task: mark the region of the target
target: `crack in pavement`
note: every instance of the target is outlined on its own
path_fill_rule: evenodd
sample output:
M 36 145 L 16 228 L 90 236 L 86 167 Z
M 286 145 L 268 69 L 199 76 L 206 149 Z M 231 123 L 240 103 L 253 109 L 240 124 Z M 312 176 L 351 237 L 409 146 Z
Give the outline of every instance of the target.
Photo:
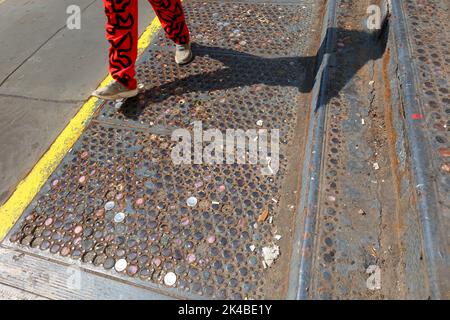
M 64 25 L 61 27 L 55 32 L 45 41 L 40 45 L 13 70 L 0 82 L 0 87 L 4 85 L 9 78 L 18 70 L 28 61 L 38 52 L 52 39 L 60 32 L 66 28 L 66 25 Z M 93 0 L 93 1 L 89 3 L 86 7 L 81 10 L 81 13 L 85 12 L 90 6 L 94 4 L 97 0 Z M 0 0 L 0 4 L 5 1 L 6 0 Z
M 71 104 L 78 103 L 82 103 L 86 101 L 87 100 L 78 100 L 64 99 L 60 100 L 56 99 L 51 99 L 43 98 L 31 97 L 20 95 L 8 94 L 0 93 L 0 97 L 10 98 L 14 98 L 28 100 L 53 103 Z

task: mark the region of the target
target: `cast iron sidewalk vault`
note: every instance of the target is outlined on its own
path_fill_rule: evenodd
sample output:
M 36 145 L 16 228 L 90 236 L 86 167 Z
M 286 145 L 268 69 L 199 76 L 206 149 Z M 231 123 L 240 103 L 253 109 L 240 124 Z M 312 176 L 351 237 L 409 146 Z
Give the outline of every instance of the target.
M 446 86 L 448 79 L 446 41 L 437 36 L 441 30 L 445 30 L 448 5 L 443 1 L 337 1 L 334 39 L 327 68 L 321 87 L 315 124 L 311 120 L 310 128 L 316 129 L 306 152 L 314 155 L 305 161 L 302 194 L 299 211 L 306 211 L 306 222 L 296 230 L 303 230 L 301 256 L 299 298 L 326 299 L 376 299 L 391 298 L 438 299 L 448 297 L 448 197 L 444 196 L 448 188 L 448 136 L 446 110 L 449 96 Z M 372 4 L 380 5 L 384 18 L 383 29 L 374 32 L 367 29 L 365 11 Z M 394 16 L 389 19 L 388 10 L 392 2 Z M 434 23 L 430 23 L 430 16 L 436 16 Z
M 412 187 L 415 198 L 421 226 L 421 236 L 423 240 L 422 259 L 426 261 L 430 292 L 430 297 L 434 299 L 448 299 L 450 295 L 449 235 L 450 209 L 450 158 L 449 116 L 450 112 L 449 71 L 450 54 L 448 44 L 450 39 L 448 18 L 450 9 L 448 1 L 408 1 L 393 1 L 392 6 L 395 17 L 393 50 L 396 54 L 393 59 L 391 72 L 398 83 L 404 115 L 403 131 L 409 151 L 413 175 Z
M 439 178 L 437 192 L 418 193 L 414 184 L 424 177 L 416 165 L 426 159 L 417 157 L 417 145 L 411 142 L 414 135 L 402 116 L 412 112 L 403 102 L 405 84 L 401 74 L 395 78 L 405 52 L 398 40 L 402 35 L 398 17 L 403 10 L 410 15 L 408 26 L 412 31 L 422 17 L 410 1 L 402 8 L 396 3 L 395 29 L 389 28 L 386 1 L 238 0 L 211 1 L 187 0 L 184 4 L 194 43 L 195 62 L 180 68 L 173 61 L 171 44 L 160 34 L 141 57 L 137 72 L 144 91 L 136 98 L 102 105 L 81 137 L 18 221 L 0 247 L 0 283 L 49 298 L 180 298 L 251 299 L 272 298 L 329 299 L 440 298 L 446 243 L 438 238 L 442 233 L 432 234 L 440 220 L 424 209 L 435 195 L 440 206 L 445 207 L 447 143 L 442 126 L 446 110 L 435 110 L 433 126 L 427 131 L 431 151 L 442 156 L 431 166 Z M 174 165 L 170 155 L 175 142 L 171 140 L 172 130 L 182 128 L 192 133 L 196 121 L 201 121 L 203 129 L 280 129 L 280 170 L 273 176 L 263 176 L 259 165 Z M 435 77 L 428 80 L 429 72 L 421 73 L 425 78 L 423 93 L 429 107 L 448 103 L 448 92 L 441 77 L 443 60 L 421 48 L 421 35 L 415 35 L 420 61 L 432 58 Z M 367 8 L 374 3 L 384 8 L 385 25 L 377 33 L 366 29 Z M 262 248 L 277 245 L 281 254 L 269 269 L 263 263 Z M 430 64 L 417 63 L 419 70 L 428 71 Z M 438 20 L 437 26 L 444 26 L 446 21 Z M 73 274 L 81 278 L 73 283 Z
M 117 103 L 107 103 L 102 106 L 81 137 L 42 189 L 4 242 L 6 246 L 60 263 L 75 266 L 105 277 L 105 289 L 110 278 L 116 279 L 172 297 L 241 299 L 246 298 L 281 298 L 286 296 L 291 240 L 291 229 L 299 176 L 288 176 L 287 172 L 297 169 L 301 163 L 302 133 L 310 103 L 311 75 L 319 43 L 323 2 L 309 1 L 208 1 L 190 0 L 184 2 L 187 19 L 193 36 L 195 61 L 188 66 L 178 67 L 174 63 L 170 45 L 162 33 L 141 58 L 137 72 L 145 90 L 137 98 Z M 253 129 L 263 128 L 280 130 L 280 171 L 274 176 L 263 176 L 258 165 L 174 165 L 169 154 L 175 142 L 171 141 L 172 130 L 179 127 L 192 130 L 193 121 L 202 121 L 203 129 Z M 262 262 L 261 249 L 276 244 L 281 248 L 281 255 L 271 269 L 265 269 Z M 258 217 L 268 209 L 270 217 L 257 224 Z M 193 208 L 186 202 L 192 196 L 199 202 Z M 173 279 L 177 280 L 171 288 L 165 285 Z

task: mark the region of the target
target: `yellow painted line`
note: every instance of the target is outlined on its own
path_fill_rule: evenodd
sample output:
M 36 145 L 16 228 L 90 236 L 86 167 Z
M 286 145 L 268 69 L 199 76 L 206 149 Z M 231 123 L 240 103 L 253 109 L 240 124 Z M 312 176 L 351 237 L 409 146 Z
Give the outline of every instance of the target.
M 99 98 L 91 97 L 82 107 L 52 144 L 48 150 L 38 162 L 24 180 L 20 182 L 15 191 L 3 206 L 0 207 L 0 242 L 13 226 L 62 160 L 82 134 L 90 119 L 99 105 Z M 138 44 L 138 52 L 141 53 L 150 45 L 161 25 L 158 19 L 155 17 L 152 22 L 146 29 L 139 39 Z M 99 87 L 105 86 L 113 79 L 109 74 L 101 83 Z

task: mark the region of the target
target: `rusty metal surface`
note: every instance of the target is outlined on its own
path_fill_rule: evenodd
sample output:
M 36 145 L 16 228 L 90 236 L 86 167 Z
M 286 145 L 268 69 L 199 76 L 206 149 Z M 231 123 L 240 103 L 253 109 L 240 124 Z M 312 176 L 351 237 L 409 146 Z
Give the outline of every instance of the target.
M 175 287 L 180 296 L 235 299 L 252 298 L 280 298 L 284 288 L 272 283 L 262 262 L 261 247 L 276 243 L 277 227 L 270 219 L 257 223 L 258 218 L 266 209 L 275 220 L 280 218 L 280 199 L 283 189 L 293 188 L 285 183 L 287 165 L 299 157 L 287 158 L 289 148 L 298 144 L 299 132 L 294 131 L 299 115 L 299 94 L 310 90 L 303 72 L 316 57 L 303 57 L 307 40 L 300 40 L 301 30 L 309 30 L 312 23 L 311 13 L 316 11 L 314 0 L 291 4 L 221 3 L 212 0 L 205 9 L 204 1 L 188 1 L 186 7 L 193 34 L 198 35 L 213 22 L 233 20 L 232 28 L 239 27 L 252 55 L 246 53 L 246 46 L 238 47 L 228 38 L 223 42 L 211 43 L 221 48 L 215 48 L 198 38 L 194 50 L 197 57 L 191 65 L 181 68 L 176 66 L 167 50 L 158 46 L 145 54 L 138 67 L 138 76 L 145 86 L 145 92 L 123 103 L 106 103 L 79 140 L 37 196 L 13 230 L 7 241 L 13 247 L 30 249 L 34 253 L 58 257 L 68 263 L 77 259 L 97 272 L 148 282 L 164 290 L 166 274 L 173 272 L 176 276 Z M 174 128 L 192 129 L 192 121 L 203 121 L 204 128 L 232 129 L 279 128 L 281 143 L 280 170 L 276 176 L 262 176 L 259 165 L 174 165 L 170 157 L 171 146 L 170 134 Z M 295 42 L 283 37 L 267 37 L 291 27 Z M 258 23 L 248 17 L 249 11 L 257 13 Z M 196 197 L 197 204 L 192 207 L 188 205 L 189 197 Z M 225 30 L 217 29 L 215 36 L 227 35 Z M 258 42 L 276 39 L 266 47 Z M 290 259 L 286 251 L 279 259 Z
M 441 32 L 450 28 L 448 17 L 449 11 L 448 2 L 442 1 L 405 1 L 404 7 L 408 30 L 410 31 L 411 53 L 414 58 L 414 67 L 418 83 L 417 88 L 423 114 L 416 114 L 417 120 L 424 120 L 424 127 L 427 131 L 429 144 L 432 153 L 433 165 L 433 174 L 436 178 L 436 184 L 443 217 L 450 215 L 450 145 L 449 128 L 450 122 L 449 118 L 450 112 L 449 71 L 448 67 L 450 62 L 450 50 L 449 45 L 450 37 L 448 32 Z M 448 223 L 448 219 L 444 219 L 443 223 Z
M 249 250 L 253 243 L 268 243 L 273 241 L 272 226 L 266 223 L 256 229 L 252 226 L 266 203 L 273 203 L 271 199 L 277 196 L 280 181 L 261 177 L 258 168 L 250 166 L 174 166 L 168 153 L 174 143 L 169 138 L 148 133 L 93 123 L 41 193 L 19 231 L 10 238 L 12 242 L 69 257 L 107 269 L 113 269 L 118 260 L 125 259 L 127 263 L 125 274 L 162 284 L 165 273 L 174 272 L 178 275 L 177 287 L 195 294 L 221 298 L 242 298 L 249 295 L 258 297 L 258 288 L 263 285 L 261 262 L 257 251 Z M 198 206 L 191 208 L 187 205 L 187 199 L 192 196 L 198 197 Z
M 325 110 L 323 151 L 321 162 L 320 176 L 315 172 L 311 174 L 311 180 L 318 181 L 318 200 L 307 205 L 307 209 L 318 207 L 313 230 L 304 235 L 312 245 L 309 251 L 304 252 L 302 259 L 311 261 L 311 275 L 305 282 L 307 299 L 376 299 L 405 297 L 402 237 L 398 216 L 401 212 L 396 177 L 392 166 L 395 162 L 391 137 L 392 128 L 388 121 L 390 109 L 386 80 L 383 73 L 382 59 L 386 54 L 387 34 L 375 34 L 367 30 L 364 23 L 369 0 L 356 2 L 343 0 L 338 2 L 336 15 L 337 24 L 328 81 L 324 85 L 328 89 L 321 108 Z M 375 278 L 377 271 L 381 278 L 381 283 Z
M 449 120 L 450 112 L 449 72 L 450 54 L 449 42 L 450 36 L 448 32 L 441 32 L 450 29 L 448 17 L 449 13 L 448 1 L 405 1 L 403 5 L 405 12 L 408 29 L 410 33 L 410 39 L 415 71 L 418 78 L 418 93 L 423 111 L 423 115 L 417 115 L 417 120 L 424 116 L 424 125 L 427 131 L 433 159 L 433 172 L 435 176 L 443 216 L 448 216 L 450 212 L 450 164 L 449 160 L 450 154 Z
M 152 52 L 146 61 L 138 67 L 138 76 L 145 85 L 145 91 L 137 98 L 119 107 L 114 103 L 108 103 L 99 116 L 100 120 L 116 123 L 124 122 L 136 126 L 163 128 L 186 127 L 194 121 L 202 121 L 205 127 L 240 129 L 255 128 L 257 120 L 262 120 L 265 125 L 282 130 L 281 136 L 286 136 L 292 128 L 298 90 L 303 92 L 308 90 L 305 80 L 305 72 L 308 62 L 312 63 L 313 57 L 263 58 L 251 55 L 223 54 L 212 47 L 194 45 L 195 61 L 191 64 L 181 68 L 176 65 L 171 54 L 158 51 Z
M 274 3 L 270 1 L 260 1 L 259 3 L 242 1 L 196 1 L 196 5 L 185 5 L 185 15 L 194 41 L 200 45 L 216 47 L 227 50 L 235 50 L 242 53 L 256 54 L 260 56 L 285 56 L 298 53 L 307 38 L 309 31 L 305 22 L 312 19 L 314 12 L 311 1 L 300 0 L 302 1 L 278 1 Z M 168 39 L 162 35 L 150 48 L 157 49 L 173 46 Z
M 421 236 L 423 243 L 423 258 L 427 263 L 427 271 L 430 290 L 430 298 L 438 299 L 448 296 L 448 263 L 449 187 L 448 152 L 449 148 L 448 136 L 448 108 L 449 104 L 448 81 L 448 32 L 442 31 L 448 29 L 448 3 L 444 1 L 405 1 L 392 3 L 395 16 L 394 33 L 396 38 L 397 68 L 396 74 L 400 85 L 403 111 L 405 116 L 405 134 L 410 150 L 410 159 L 414 180 L 416 205 L 420 220 Z

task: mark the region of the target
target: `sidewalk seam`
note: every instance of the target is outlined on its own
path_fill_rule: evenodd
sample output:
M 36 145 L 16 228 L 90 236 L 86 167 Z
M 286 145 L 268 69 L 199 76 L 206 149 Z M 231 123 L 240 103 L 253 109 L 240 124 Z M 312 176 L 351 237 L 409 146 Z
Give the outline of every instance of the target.
M 4 79 L 0 81 L 0 87 L 2 87 L 10 78 L 15 73 L 38 52 L 47 44 L 59 33 L 65 29 L 66 29 L 66 25 L 64 25 L 61 27 L 52 34 L 51 33 L 50 37 L 41 44 L 29 55 L 15 68 L 9 73 L 8 73 Z M 81 10 L 81 13 L 85 12 L 88 8 L 96 2 L 96 0 L 91 1 L 86 7 Z M 0 4 L 3 2 L 0 0 Z

